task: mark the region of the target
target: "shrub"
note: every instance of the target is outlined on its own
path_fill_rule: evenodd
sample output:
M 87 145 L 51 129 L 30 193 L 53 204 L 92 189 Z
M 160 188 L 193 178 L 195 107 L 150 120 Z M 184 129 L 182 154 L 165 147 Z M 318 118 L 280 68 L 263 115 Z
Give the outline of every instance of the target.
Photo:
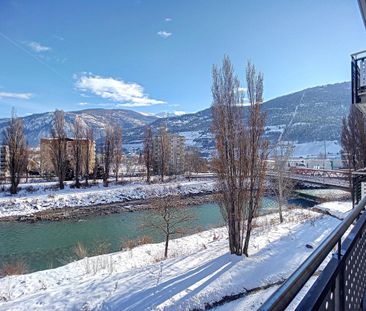
M 111 244 L 106 241 L 100 241 L 99 243 L 98 241 L 96 248 L 94 250 L 93 255 L 100 255 L 105 254 L 110 252 L 111 248 Z
M 138 245 L 150 244 L 153 243 L 153 239 L 149 236 L 143 235 L 145 236 L 140 237 L 138 241 Z
M 25 274 L 27 271 L 26 264 L 22 261 L 16 261 L 16 262 L 4 264 L 0 270 L 0 276 L 18 275 Z
M 80 242 L 78 242 L 74 248 L 74 252 L 78 259 L 80 259 L 84 258 L 88 256 L 88 251 L 86 247 Z
M 137 240 L 130 239 L 132 240 L 127 240 L 121 243 L 121 245 L 120 249 L 122 250 L 126 249 L 130 250 L 138 245 Z

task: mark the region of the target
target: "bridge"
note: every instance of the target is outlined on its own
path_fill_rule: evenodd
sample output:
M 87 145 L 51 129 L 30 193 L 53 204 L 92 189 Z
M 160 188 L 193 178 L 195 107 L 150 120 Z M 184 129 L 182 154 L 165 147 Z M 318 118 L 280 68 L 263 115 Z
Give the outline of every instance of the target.
M 332 170 L 314 169 L 302 167 L 293 167 L 283 173 L 284 178 L 289 178 L 295 181 L 300 182 L 305 182 L 310 184 L 319 185 L 323 186 L 348 190 L 351 188 L 349 182 L 351 173 L 349 171 L 341 170 Z M 216 178 L 216 175 L 212 173 L 201 173 L 199 174 L 194 174 L 186 175 L 186 178 L 194 179 L 203 178 Z M 269 179 L 273 179 L 277 177 L 278 172 L 269 169 L 266 174 Z
M 302 182 L 329 187 L 338 188 L 348 190 L 350 189 L 350 183 L 349 183 L 351 172 L 342 170 L 332 170 L 314 169 L 302 167 L 292 167 L 282 175 L 286 178 L 289 178 L 295 181 Z M 278 173 L 272 170 L 268 170 L 266 175 L 270 178 L 276 178 Z

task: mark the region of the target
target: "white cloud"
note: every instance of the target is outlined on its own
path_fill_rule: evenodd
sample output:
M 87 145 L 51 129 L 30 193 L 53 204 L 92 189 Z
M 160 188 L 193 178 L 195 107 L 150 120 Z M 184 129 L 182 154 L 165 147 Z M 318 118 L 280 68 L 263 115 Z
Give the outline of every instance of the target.
M 77 105 L 81 106 L 85 106 L 89 105 L 89 103 L 85 102 L 81 102 Z
M 4 98 L 19 99 L 27 100 L 31 98 L 32 96 L 32 94 L 30 93 L 18 93 L 4 92 L 0 92 L 0 98 Z
M 75 82 L 75 87 L 81 91 L 85 92 L 89 92 L 93 94 L 109 100 L 119 102 L 115 105 L 118 107 L 138 107 L 155 105 L 166 103 L 163 101 L 150 98 L 145 94 L 142 86 L 136 83 L 130 83 L 109 77 L 105 78 L 100 76 L 89 74 L 84 74 Z
M 31 41 L 26 43 L 29 48 L 35 52 L 39 53 L 44 52 L 50 51 L 51 49 L 51 47 L 45 46 L 39 43 L 40 42 Z
M 164 19 L 166 20 L 164 21 L 168 22 L 172 21 L 172 18 L 168 17 Z
M 172 33 L 170 32 L 164 31 L 161 31 L 157 32 L 157 34 L 158 35 L 163 38 L 166 39 L 172 35 Z

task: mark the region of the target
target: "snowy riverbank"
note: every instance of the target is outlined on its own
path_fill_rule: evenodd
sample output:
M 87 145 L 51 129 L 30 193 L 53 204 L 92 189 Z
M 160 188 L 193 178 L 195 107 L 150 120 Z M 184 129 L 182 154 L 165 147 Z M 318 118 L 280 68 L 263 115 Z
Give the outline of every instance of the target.
M 305 246 L 310 243 L 316 247 L 341 221 L 330 216 L 303 209 L 293 209 L 284 212 L 285 223 L 279 224 L 277 213 L 257 218 L 251 241 L 249 258 L 233 256 L 228 253 L 227 228 L 214 229 L 171 241 L 169 259 L 162 261 L 163 243 L 143 245 L 131 250 L 84 259 L 56 269 L 37 272 L 26 275 L 6 277 L 0 280 L 0 310 L 144 310 L 148 309 L 163 310 L 185 310 L 201 308 L 220 300 L 225 296 L 241 293 L 240 309 L 251 310 L 263 301 L 275 287 L 254 297 L 249 293 L 254 289 L 280 282 L 289 276 L 304 260 L 313 251 Z
M 181 195 L 185 196 L 212 193 L 215 191 L 215 181 L 211 180 L 189 181 L 175 181 L 166 183 L 148 184 L 141 182 L 122 185 L 116 185 L 106 188 L 100 185 L 91 188 L 79 189 L 69 189 L 54 191 L 45 189 L 44 185 L 32 193 L 24 192 L 16 196 L 0 196 L 0 217 L 28 215 L 38 212 L 50 209 L 72 207 L 81 207 L 115 203 L 146 199 L 152 198 L 164 195 Z

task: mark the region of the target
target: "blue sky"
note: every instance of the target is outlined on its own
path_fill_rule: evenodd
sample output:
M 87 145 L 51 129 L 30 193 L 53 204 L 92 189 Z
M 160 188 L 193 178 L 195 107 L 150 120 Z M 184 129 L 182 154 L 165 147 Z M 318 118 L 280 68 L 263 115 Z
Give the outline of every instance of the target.
M 350 80 L 350 54 L 365 48 L 366 32 L 355 0 L 279 0 L 275 1 L 259 0 L 214 0 L 164 1 L 156 0 L 106 1 L 88 0 L 72 1 L 0 0 L 0 117 L 8 116 L 14 106 L 19 115 L 51 111 L 57 108 L 69 111 L 90 108 L 111 108 L 116 107 L 151 113 L 180 111 L 193 112 L 206 108 L 211 104 L 211 72 L 212 64 L 221 62 L 224 54 L 229 54 L 243 83 L 246 60 L 251 59 L 264 74 L 265 100 L 313 86 Z

